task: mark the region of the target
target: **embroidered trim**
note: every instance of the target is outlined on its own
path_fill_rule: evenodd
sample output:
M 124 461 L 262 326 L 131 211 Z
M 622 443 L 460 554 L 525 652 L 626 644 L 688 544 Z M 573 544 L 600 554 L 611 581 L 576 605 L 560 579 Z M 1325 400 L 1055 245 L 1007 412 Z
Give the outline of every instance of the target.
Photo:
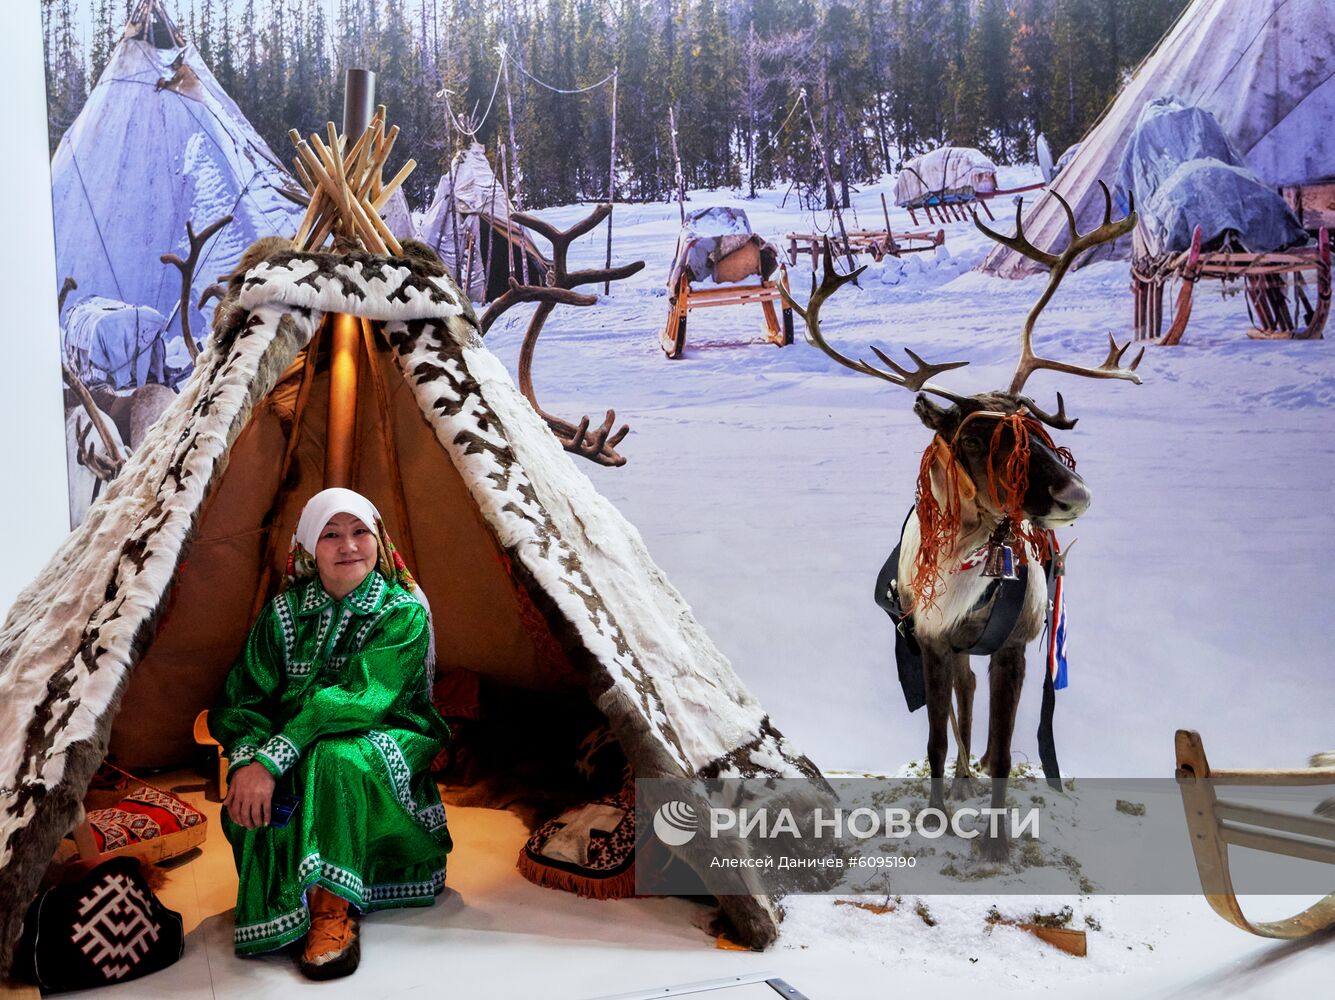
M 365 736 L 379 751 L 389 773 L 395 796 L 399 803 L 428 833 L 435 835 L 447 827 L 445 809 L 437 794 L 428 801 L 422 802 L 415 799 L 411 787 L 411 769 L 397 743 L 384 731 L 370 730 Z M 423 799 L 428 796 L 424 792 Z
M 267 944 L 273 947 L 280 947 L 284 938 L 291 939 L 303 934 L 309 924 L 309 914 L 305 907 L 300 907 L 269 920 L 257 923 L 236 926 L 234 930 L 234 945 L 239 946 L 254 946 Z
M 305 885 L 312 874 L 317 873 L 319 878 L 332 884 L 355 896 L 358 903 L 364 898 L 364 886 L 362 878 L 354 872 L 326 861 L 317 853 L 313 853 L 303 858 L 298 867 L 298 879 Z
M 365 737 L 376 747 L 385 763 L 396 798 L 402 807 L 411 815 L 417 816 L 417 806 L 413 799 L 410 786 L 411 770 L 401 750 L 395 741 L 385 731 L 369 730 Z
M 257 756 L 265 758 L 277 768 L 280 774 L 284 773 L 298 761 L 300 752 L 298 747 L 289 739 L 281 734 L 277 734 L 269 739 L 257 752 Z
M 283 637 L 284 649 L 284 661 L 285 665 L 290 662 L 295 652 L 296 644 L 296 630 L 293 610 L 290 602 L 292 596 L 290 592 L 278 596 L 274 602 L 274 609 L 278 618 Z
M 372 614 L 388 588 L 386 582 L 379 572 L 373 570 L 368 576 L 370 583 L 364 581 L 365 591 L 361 592 L 361 587 L 347 598 L 347 603 L 355 609 L 359 614 Z
M 398 883 L 385 883 L 369 887 L 366 897 L 366 909 L 370 910 L 391 907 L 409 901 L 428 899 L 440 894 L 444 890 L 445 878 L 445 868 L 435 870 L 429 879 L 412 882 Z
M 313 666 L 313 661 L 300 661 L 289 664 L 287 671 L 288 677 L 304 677 L 309 675 Z
M 370 633 L 389 612 L 406 605 L 420 603 L 409 593 L 401 592 L 385 603 L 376 617 L 370 619 L 361 626 L 355 635 L 353 646 L 353 652 L 360 651 L 363 647 Z
M 336 648 L 354 614 L 351 607 L 345 606 L 328 644 L 329 651 Z M 324 652 L 326 648 L 322 640 L 317 640 L 319 651 Z M 324 623 L 322 620 L 322 635 Z
M 329 658 L 326 663 L 321 673 L 321 677 L 324 682 L 333 684 L 338 682 L 341 678 L 343 669 L 348 659 L 348 655 L 337 655 Z
M 306 584 L 301 593 L 301 601 L 300 612 L 305 615 L 333 602 L 324 590 L 318 578 L 310 581 Z
M 229 771 L 252 761 L 259 751 L 252 743 L 244 742 L 237 745 L 228 756 L 230 761 Z

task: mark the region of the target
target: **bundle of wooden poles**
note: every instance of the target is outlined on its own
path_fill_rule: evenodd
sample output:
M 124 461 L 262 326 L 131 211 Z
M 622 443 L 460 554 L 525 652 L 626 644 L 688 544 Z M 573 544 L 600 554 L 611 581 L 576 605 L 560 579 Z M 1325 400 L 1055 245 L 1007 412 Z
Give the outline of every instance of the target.
M 340 136 L 333 121 L 327 124 L 328 144 L 315 132 L 307 143 L 295 129 L 288 133 L 299 155 L 295 161 L 296 173 L 310 196 L 308 208 L 294 241 L 298 249 L 305 251 L 320 249 L 331 236 L 374 253 L 400 255 L 403 249 L 381 217 L 385 205 L 416 167 L 416 160 L 409 159 L 388 183 L 382 183 L 382 171 L 400 131 L 397 125 L 386 130 L 386 108 L 381 104 L 364 134 L 348 149 L 348 136 Z

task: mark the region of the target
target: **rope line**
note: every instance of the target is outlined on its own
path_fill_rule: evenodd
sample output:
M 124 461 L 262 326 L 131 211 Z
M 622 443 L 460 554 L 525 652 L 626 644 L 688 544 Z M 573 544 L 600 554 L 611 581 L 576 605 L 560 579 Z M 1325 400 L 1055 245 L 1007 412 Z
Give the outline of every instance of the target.
M 580 94 L 596 89 L 610 82 L 617 74 L 619 70 L 615 69 L 601 80 L 595 83 L 584 87 L 567 89 L 557 87 L 547 83 L 533 75 L 524 66 L 516 64 L 521 73 L 537 84 L 553 92 L 560 94 Z
M 473 139 L 479 133 L 493 109 L 507 58 L 504 48 L 502 48 L 500 62 L 487 108 L 482 117 L 472 130 L 463 127 L 462 121 L 454 113 L 449 99 L 450 89 L 444 88 L 438 92 L 438 96 L 443 97 L 448 118 L 452 127 L 461 134 Z

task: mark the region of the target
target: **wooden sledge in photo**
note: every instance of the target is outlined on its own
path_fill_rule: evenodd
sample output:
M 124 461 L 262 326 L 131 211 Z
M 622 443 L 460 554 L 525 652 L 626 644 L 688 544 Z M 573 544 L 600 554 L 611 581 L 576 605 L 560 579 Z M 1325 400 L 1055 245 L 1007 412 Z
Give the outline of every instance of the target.
M 1247 333 L 1252 339 L 1321 339 L 1331 306 L 1331 255 L 1328 228 L 1320 228 L 1315 245 L 1270 253 L 1201 252 L 1201 229 L 1196 226 L 1190 248 L 1162 263 L 1146 260 L 1132 261 L 1132 279 L 1135 340 L 1153 341 L 1166 346 L 1179 343 L 1190 319 L 1195 285 L 1201 280 L 1244 281 L 1248 311 L 1255 325 Z M 1173 281 L 1180 281 L 1170 325 L 1165 333 L 1163 303 L 1166 286 Z
M 764 277 L 759 248 L 754 244 L 747 244 L 727 256 L 716 265 L 714 280 L 720 285 L 698 287 L 692 282 L 688 270 L 683 269 L 673 293 L 667 321 L 660 338 L 660 345 L 668 359 L 681 359 L 685 347 L 688 315 L 694 309 L 759 304 L 762 308 L 766 331 L 764 341 L 781 347 L 793 344 L 793 321 L 791 308 L 782 301 L 781 282 L 786 288 L 787 276 L 782 264 L 769 278 Z M 754 284 L 734 284 L 753 276 L 758 279 Z M 782 322 L 774 305 L 777 300 L 782 311 Z
M 876 230 L 848 230 L 846 246 L 842 240 L 834 240 L 837 256 L 868 254 L 878 263 L 886 257 L 933 250 L 945 242 L 945 230 L 902 232 L 896 233 L 886 229 Z M 789 263 L 795 266 L 802 255 L 809 255 L 813 271 L 818 269 L 824 233 L 786 233 Z
M 1335 925 L 1335 892 L 1328 895 L 1295 916 L 1278 921 L 1252 922 L 1243 912 L 1235 894 L 1230 875 L 1228 850 L 1231 845 L 1335 866 L 1335 819 L 1277 810 L 1216 798 L 1216 789 L 1221 786 L 1281 787 L 1286 786 L 1335 785 L 1335 767 L 1317 767 L 1286 770 L 1211 770 L 1198 732 L 1191 730 L 1178 730 L 1175 739 L 1177 780 L 1181 793 L 1197 868 L 1207 901 L 1216 913 L 1239 928 L 1259 936 L 1282 939 L 1302 938 Z

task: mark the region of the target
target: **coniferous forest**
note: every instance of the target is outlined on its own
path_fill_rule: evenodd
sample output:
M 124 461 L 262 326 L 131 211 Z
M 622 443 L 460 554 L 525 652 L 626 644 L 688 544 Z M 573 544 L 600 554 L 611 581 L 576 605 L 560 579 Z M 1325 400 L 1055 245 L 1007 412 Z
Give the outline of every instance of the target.
M 821 155 L 828 161 L 837 199 L 908 158 L 943 143 L 978 147 L 1000 163 L 1033 160 L 1037 134 L 1045 133 L 1056 155 L 1082 136 L 1186 5 L 1185 0 L 488 0 L 167 0 L 166 8 L 259 133 L 281 158 L 290 159 L 289 127 L 308 133 L 342 117 L 342 69 L 358 65 L 377 72 L 377 97 L 402 131 L 391 170 L 410 156 L 421 164 L 407 185 L 413 207 L 423 208 L 448 161 L 472 130 L 493 154 L 498 142 L 517 151 L 509 183 L 527 207 L 607 197 L 615 69 L 618 199 L 647 200 L 671 197 L 677 184 L 668 117 L 673 113 L 685 186 L 755 188 L 794 185 L 800 195 L 825 198 Z M 75 118 L 115 47 L 133 0 L 42 0 L 51 148 Z

